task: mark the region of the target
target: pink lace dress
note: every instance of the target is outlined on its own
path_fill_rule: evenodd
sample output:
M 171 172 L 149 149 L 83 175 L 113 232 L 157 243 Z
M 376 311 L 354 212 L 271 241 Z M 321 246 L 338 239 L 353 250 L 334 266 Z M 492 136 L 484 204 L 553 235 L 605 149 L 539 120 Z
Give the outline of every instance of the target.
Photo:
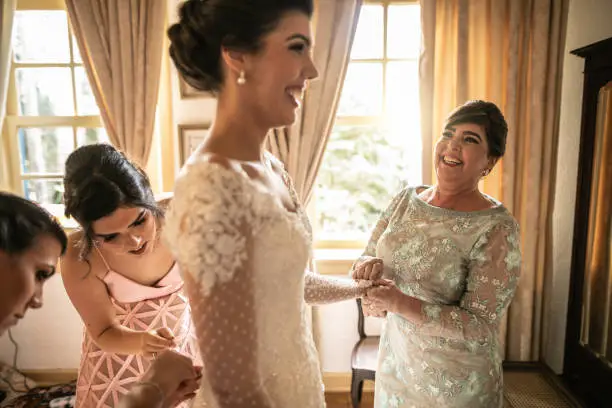
M 114 305 L 118 322 L 122 325 L 133 330 L 146 331 L 167 327 L 175 334 L 178 346 L 176 350 L 195 359 L 196 363 L 201 364 L 188 301 L 182 290 L 183 284 L 177 263 L 155 286 L 144 286 L 108 268 L 108 272 L 103 278 Z M 77 383 L 77 391 L 76 408 L 110 408 L 117 405 L 120 399 L 149 367 L 152 359 L 138 355 L 126 355 L 104 352 L 95 344 L 89 334 L 85 331 Z M 189 401 L 179 405 L 183 408 L 191 406 Z

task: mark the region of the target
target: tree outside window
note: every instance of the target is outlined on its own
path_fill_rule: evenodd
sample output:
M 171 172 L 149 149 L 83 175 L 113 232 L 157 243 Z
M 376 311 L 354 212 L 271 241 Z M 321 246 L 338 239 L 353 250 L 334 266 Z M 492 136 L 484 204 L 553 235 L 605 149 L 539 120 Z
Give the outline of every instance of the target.
M 407 184 L 416 185 L 422 182 L 422 153 L 420 129 L 418 78 L 418 61 L 421 40 L 420 8 L 417 2 L 381 1 L 366 3 L 362 8 L 336 118 L 318 177 L 315 194 L 316 234 L 318 241 L 364 241 L 380 215 L 397 192 Z

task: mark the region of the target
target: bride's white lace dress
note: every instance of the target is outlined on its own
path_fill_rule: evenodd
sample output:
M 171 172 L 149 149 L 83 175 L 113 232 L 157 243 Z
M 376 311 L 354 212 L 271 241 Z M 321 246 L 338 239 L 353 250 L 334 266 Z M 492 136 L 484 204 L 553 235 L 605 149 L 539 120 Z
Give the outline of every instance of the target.
M 280 407 L 320 408 L 325 406 L 323 389 L 317 354 L 307 320 L 306 303 L 324 303 L 357 297 L 364 289 L 351 281 L 332 280 L 306 271 L 312 249 L 310 225 L 284 170 L 284 179 L 297 209 L 296 213 L 288 211 L 279 200 L 256 183 L 243 171 L 227 165 L 202 160 L 191 164 L 177 182 L 173 203 L 166 217 L 165 236 L 182 269 L 204 364 L 204 377 L 194 407 L 232 408 L 249 407 Z

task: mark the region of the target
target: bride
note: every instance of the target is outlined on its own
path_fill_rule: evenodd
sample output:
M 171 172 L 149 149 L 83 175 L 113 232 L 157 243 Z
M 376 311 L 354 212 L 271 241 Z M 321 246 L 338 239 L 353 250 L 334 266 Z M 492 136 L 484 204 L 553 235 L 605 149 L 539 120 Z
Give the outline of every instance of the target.
M 312 250 L 310 226 L 287 174 L 280 162 L 264 151 L 264 140 L 270 128 L 292 125 L 305 85 L 318 74 L 311 58 L 312 37 L 310 23 L 313 10 L 312 0 L 188 0 L 179 8 L 180 21 L 169 28 L 170 54 L 180 74 L 194 88 L 215 93 L 218 101 L 215 122 L 207 139 L 189 159 L 177 181 L 174 200 L 167 214 L 165 237 L 180 265 L 191 306 L 205 368 L 200 392 L 195 407 L 287 407 L 320 408 L 325 406 L 317 355 L 305 316 L 306 304 L 319 304 L 363 296 L 370 283 L 326 278 L 306 271 Z

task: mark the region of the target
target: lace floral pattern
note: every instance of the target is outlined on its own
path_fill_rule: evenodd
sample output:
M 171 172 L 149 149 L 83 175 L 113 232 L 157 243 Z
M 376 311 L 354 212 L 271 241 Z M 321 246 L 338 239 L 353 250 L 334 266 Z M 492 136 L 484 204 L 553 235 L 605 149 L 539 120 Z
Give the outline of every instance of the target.
M 502 407 L 502 380 L 500 347 L 497 340 L 501 320 L 516 290 L 520 269 L 519 229 L 517 223 L 501 204 L 488 210 L 465 213 L 433 207 L 421 200 L 414 188 L 408 188 L 399 193 L 379 221 L 363 256 L 381 256 L 385 265 L 385 277 L 392 279 L 403 292 L 423 301 L 421 324 L 415 324 L 397 315 L 389 314 L 381 340 L 376 386 L 376 407 L 418 408 L 429 407 Z
M 207 188 L 191 188 L 185 182 L 177 186 L 176 195 L 180 198 L 171 205 L 167 213 L 165 231 L 168 242 L 175 252 L 177 258 L 195 277 L 200 282 L 204 295 L 209 294 L 215 283 L 228 282 L 245 261 L 247 241 L 244 231 L 247 224 L 251 234 L 256 234 L 259 220 L 254 214 L 256 203 L 252 194 L 245 194 L 246 180 L 242 177 L 236 177 L 235 171 L 227 169 L 220 165 L 211 163 L 207 166 L 194 166 L 189 177 L 193 182 L 202 181 Z M 199 239 L 188 239 L 196 235 Z

